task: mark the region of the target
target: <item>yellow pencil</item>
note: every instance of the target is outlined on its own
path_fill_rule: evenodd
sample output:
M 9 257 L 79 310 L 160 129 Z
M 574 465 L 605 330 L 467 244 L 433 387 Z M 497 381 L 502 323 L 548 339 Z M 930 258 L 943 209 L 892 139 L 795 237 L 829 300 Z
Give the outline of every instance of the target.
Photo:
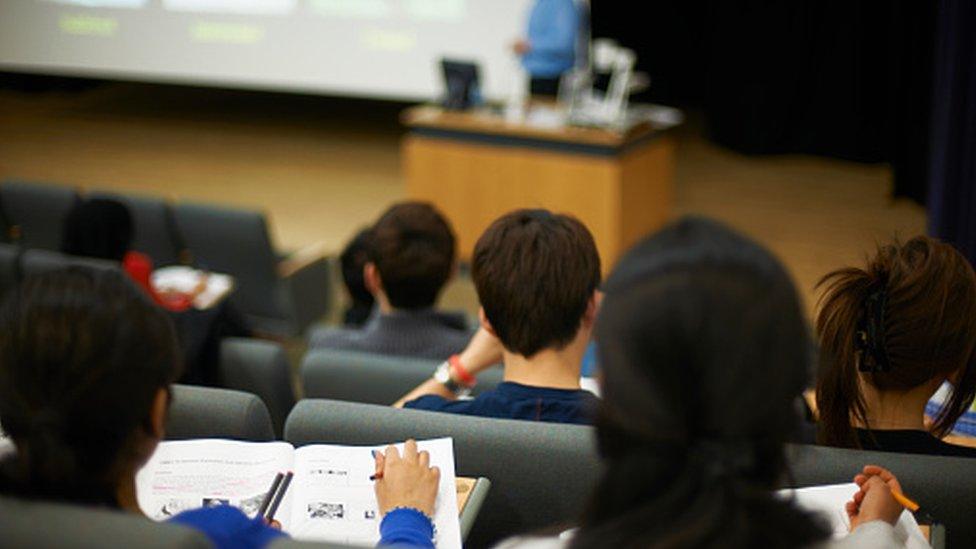
M 892 490 L 892 495 L 898 503 L 910 511 L 914 513 L 920 509 L 920 505 L 907 497 L 901 493 L 897 491 Z

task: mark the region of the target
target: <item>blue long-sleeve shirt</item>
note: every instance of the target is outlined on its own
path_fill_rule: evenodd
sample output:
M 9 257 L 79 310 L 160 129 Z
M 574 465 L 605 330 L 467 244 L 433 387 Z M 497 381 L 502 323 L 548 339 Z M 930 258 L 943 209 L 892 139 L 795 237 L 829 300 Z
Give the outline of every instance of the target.
M 573 67 L 575 63 L 577 41 L 581 23 L 581 14 L 574 0 L 537 0 L 530 13 L 527 37 L 530 50 L 522 57 L 522 65 L 533 78 L 555 78 Z
M 407 508 L 399 508 L 391 511 L 384 516 L 380 526 L 381 539 L 378 546 L 383 547 L 389 546 L 410 547 L 425 549 L 434 549 L 433 539 L 434 535 L 434 527 L 429 518 L 419 511 Z
M 263 549 L 274 540 L 286 536 L 282 532 L 267 525 L 260 519 L 251 519 L 237 508 L 227 505 L 222 505 L 215 507 L 203 508 L 182 512 L 168 521 L 202 531 L 218 549 Z

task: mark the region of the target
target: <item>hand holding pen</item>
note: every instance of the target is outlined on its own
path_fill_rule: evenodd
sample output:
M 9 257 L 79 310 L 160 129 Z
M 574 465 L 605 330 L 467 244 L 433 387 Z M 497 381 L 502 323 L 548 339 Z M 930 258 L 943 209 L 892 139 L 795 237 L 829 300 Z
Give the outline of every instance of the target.
M 433 515 L 440 478 L 439 468 L 430 466 L 430 454 L 426 451 L 418 451 L 416 440 L 408 440 L 404 445 L 402 456 L 395 446 L 390 446 L 382 453 L 374 450 L 376 473 L 369 478 L 376 481 L 375 490 L 380 514 L 384 515 L 392 509 L 400 507 L 413 508 L 429 516 Z
M 846 505 L 846 510 L 851 523 L 852 531 L 860 525 L 873 520 L 882 520 L 893 525 L 897 523 L 902 512 L 906 509 L 913 513 L 920 514 L 920 506 L 905 496 L 898 480 L 890 471 L 878 466 L 869 465 L 864 468 L 862 473 L 855 476 L 854 482 L 861 488 Z

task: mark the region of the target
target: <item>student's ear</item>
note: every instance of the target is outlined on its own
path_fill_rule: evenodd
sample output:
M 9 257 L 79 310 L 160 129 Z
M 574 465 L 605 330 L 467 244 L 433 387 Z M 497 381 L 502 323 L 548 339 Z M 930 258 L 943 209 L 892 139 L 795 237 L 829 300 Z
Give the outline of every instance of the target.
M 602 302 L 604 294 L 599 290 L 595 290 L 593 294 L 588 301 L 586 310 L 583 317 L 583 322 L 585 326 L 590 327 L 594 324 Z
M 478 313 L 480 326 L 493 336 L 497 338 L 497 335 L 493 328 L 484 311 L 483 307 L 479 307 Z
M 153 400 L 150 411 L 150 423 L 151 431 L 148 435 L 157 440 L 162 440 L 165 436 L 166 420 L 168 415 L 169 399 L 169 391 L 165 388 L 159 388 L 156 393 Z
M 363 274 L 364 283 L 368 291 L 375 296 L 381 292 L 383 288 L 381 277 L 375 263 L 371 262 L 364 263 Z

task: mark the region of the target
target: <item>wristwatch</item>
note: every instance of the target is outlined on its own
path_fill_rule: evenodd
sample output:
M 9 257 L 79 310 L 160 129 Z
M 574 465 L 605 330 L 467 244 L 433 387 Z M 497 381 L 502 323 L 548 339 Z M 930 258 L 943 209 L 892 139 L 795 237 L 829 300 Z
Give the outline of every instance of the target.
M 433 375 L 433 379 L 440 383 L 448 390 L 454 394 L 460 396 L 465 393 L 469 392 L 469 389 L 454 380 L 451 374 L 451 366 L 448 360 L 438 366 Z

